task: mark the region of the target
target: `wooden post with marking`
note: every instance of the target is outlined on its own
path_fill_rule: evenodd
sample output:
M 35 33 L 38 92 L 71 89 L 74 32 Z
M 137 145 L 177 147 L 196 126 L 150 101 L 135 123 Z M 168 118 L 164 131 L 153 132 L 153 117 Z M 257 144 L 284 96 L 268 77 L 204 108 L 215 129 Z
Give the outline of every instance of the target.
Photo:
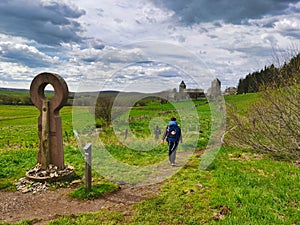
M 92 175 L 92 156 L 91 152 L 92 148 L 91 149 L 92 144 L 91 143 L 87 143 L 84 148 L 85 156 L 85 186 L 88 191 L 91 191 Z

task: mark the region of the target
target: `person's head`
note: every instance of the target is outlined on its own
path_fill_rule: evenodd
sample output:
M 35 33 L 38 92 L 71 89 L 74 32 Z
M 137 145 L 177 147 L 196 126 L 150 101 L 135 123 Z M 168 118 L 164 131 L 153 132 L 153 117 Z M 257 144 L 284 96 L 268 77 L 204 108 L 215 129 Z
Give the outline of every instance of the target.
M 176 119 L 177 118 L 173 117 L 172 116 L 171 121 L 176 121 Z

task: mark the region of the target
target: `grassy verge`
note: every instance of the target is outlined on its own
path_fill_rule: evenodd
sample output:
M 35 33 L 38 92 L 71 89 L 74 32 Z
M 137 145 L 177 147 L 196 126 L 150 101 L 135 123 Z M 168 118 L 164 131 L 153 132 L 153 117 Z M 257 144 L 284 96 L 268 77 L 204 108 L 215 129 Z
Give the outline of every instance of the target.
M 83 220 L 87 224 L 206 224 L 297 224 L 300 219 L 299 208 L 300 194 L 298 190 L 300 182 L 300 173 L 298 168 L 291 164 L 284 162 L 277 162 L 252 152 L 233 149 L 222 148 L 214 163 L 209 170 L 203 171 L 198 170 L 199 158 L 196 154 L 188 164 L 162 186 L 161 191 L 156 197 L 148 199 L 134 205 L 129 214 L 133 215 L 128 218 L 119 213 L 102 210 L 101 212 L 93 214 L 83 214 L 75 216 L 66 216 L 55 221 L 50 222 L 47 224 L 80 224 Z M 117 218 L 110 221 L 109 218 Z
M 90 191 L 85 188 L 87 187 L 83 186 L 82 186 L 75 190 L 70 193 L 70 197 L 77 199 L 83 200 L 87 199 L 92 200 L 104 195 L 106 193 L 112 192 L 119 189 L 119 186 L 110 182 L 101 182 L 100 184 L 96 184 L 92 186 Z
M 36 164 L 36 151 L 35 151 L 31 149 L 13 149 L 9 150 L 2 150 L 0 153 L 0 189 L 13 190 L 15 190 L 14 184 L 19 178 L 24 177 L 25 174 L 28 169 L 32 167 Z
M 69 225 L 96 224 L 107 225 L 120 224 L 124 220 L 124 216 L 121 214 L 117 212 L 110 212 L 102 211 L 104 212 L 93 213 L 89 213 L 76 215 L 66 216 L 63 217 L 58 220 L 49 222 L 46 224 L 51 225 L 56 225 L 60 224 Z
M 219 154 L 211 171 L 198 171 L 196 161 L 183 169 L 166 184 L 164 185 L 162 194 L 155 198 L 147 200 L 141 203 L 136 205 L 136 213 L 133 219 L 133 224 L 140 224 L 143 220 L 145 224 L 244 224 L 297 224 L 300 218 L 299 209 L 300 193 L 297 191 L 300 180 L 300 174 L 299 169 L 290 164 L 282 162 L 275 162 L 262 156 L 248 152 L 234 151 L 230 149 L 223 148 Z
M 281 162 L 277 162 L 262 155 L 256 154 L 252 152 L 244 152 L 239 150 L 223 149 L 222 153 L 219 155 L 216 169 L 212 173 L 215 184 L 214 186 L 215 190 L 213 196 L 210 201 L 210 206 L 214 209 L 219 210 L 225 208 L 229 209 L 229 213 L 224 220 L 223 224 L 297 224 L 297 221 L 300 221 L 299 206 L 300 194 L 297 190 L 300 183 L 300 170 L 292 164 Z

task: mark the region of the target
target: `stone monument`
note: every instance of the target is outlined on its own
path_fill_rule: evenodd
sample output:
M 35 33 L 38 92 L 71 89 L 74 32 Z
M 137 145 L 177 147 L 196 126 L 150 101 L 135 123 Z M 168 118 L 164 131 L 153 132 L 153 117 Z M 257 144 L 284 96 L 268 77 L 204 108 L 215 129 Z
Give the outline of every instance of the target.
M 46 73 L 46 72 L 37 75 L 33 80 L 30 87 L 30 94 L 33 104 L 37 107 L 40 112 L 38 120 L 38 133 L 40 141 L 37 159 L 38 165 L 27 172 L 27 177 L 31 178 L 36 177 L 39 179 L 45 179 L 49 176 L 50 178 L 68 175 L 73 172 L 73 169 L 64 164 L 64 154 L 62 132 L 62 122 L 58 111 L 67 103 L 68 95 L 68 87 L 63 78 L 56 74 L 52 73 Z M 48 84 L 52 85 L 54 89 L 54 96 L 49 100 L 45 95 L 45 88 Z

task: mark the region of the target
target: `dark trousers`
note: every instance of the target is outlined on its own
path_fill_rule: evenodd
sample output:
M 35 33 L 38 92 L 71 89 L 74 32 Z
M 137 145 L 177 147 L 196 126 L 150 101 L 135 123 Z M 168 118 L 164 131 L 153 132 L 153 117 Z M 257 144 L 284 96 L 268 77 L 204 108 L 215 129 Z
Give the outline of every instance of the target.
M 178 145 L 179 142 L 177 141 L 171 141 L 169 142 L 168 142 L 169 158 L 169 160 L 171 164 L 175 164 L 176 154 L 176 152 Z

